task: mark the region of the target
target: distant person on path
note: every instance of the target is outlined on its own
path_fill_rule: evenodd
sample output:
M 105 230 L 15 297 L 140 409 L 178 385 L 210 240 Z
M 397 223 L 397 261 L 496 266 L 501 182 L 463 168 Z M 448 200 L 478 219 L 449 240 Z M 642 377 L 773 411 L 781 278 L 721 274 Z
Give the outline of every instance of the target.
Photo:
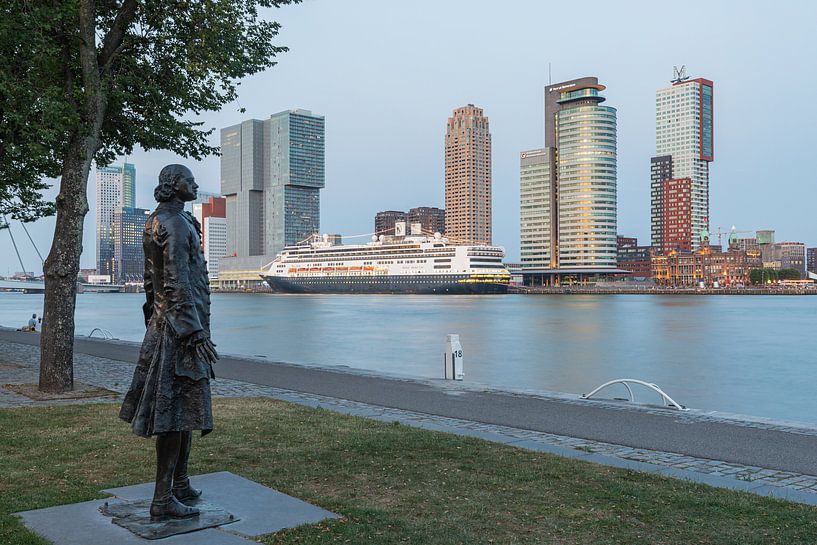
M 169 165 L 162 169 L 154 195 L 159 204 L 147 220 L 143 231 L 145 304 L 143 310 L 147 329 L 131 385 L 121 406 L 120 417 L 131 424 L 134 434 L 145 437 L 156 436 L 157 469 L 155 490 L 150 510 L 152 520 L 197 516 L 200 510 L 192 506 L 202 492 L 191 487 L 187 470 L 193 430 L 200 430 L 203 436 L 213 430 L 210 381 L 214 376 L 211 366 L 219 359 L 210 337 L 210 303 L 208 275 L 200 241 L 200 227 L 191 215 L 184 211 L 184 203 L 196 199 L 198 187 L 190 170 L 181 165 Z
M 31 318 L 28 322 L 28 331 L 36 331 L 37 321 L 37 317 L 36 313 L 34 313 Z

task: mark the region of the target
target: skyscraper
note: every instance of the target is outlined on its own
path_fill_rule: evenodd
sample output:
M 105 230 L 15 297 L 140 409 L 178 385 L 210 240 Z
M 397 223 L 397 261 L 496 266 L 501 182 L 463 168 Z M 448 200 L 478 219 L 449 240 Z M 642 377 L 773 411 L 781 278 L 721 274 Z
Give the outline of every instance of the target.
M 227 254 L 240 257 L 257 256 L 273 256 L 287 245 L 296 243 L 319 231 L 320 209 L 319 192 L 324 186 L 324 117 L 313 115 L 310 111 L 297 109 L 276 113 L 266 120 L 249 120 L 221 130 L 221 188 L 226 200 L 227 234 Z
M 445 234 L 445 210 L 435 207 L 416 207 L 409 209 L 407 216 L 407 221 L 409 225 L 419 223 L 424 234 L 431 235 L 437 232 Z
M 227 255 L 227 222 L 225 217 L 213 216 L 208 216 L 204 218 L 203 231 L 203 250 L 208 270 L 208 276 L 210 280 L 218 280 L 219 274 L 220 260 Z
M 404 211 L 389 210 L 378 212 L 375 217 L 375 235 L 394 235 L 395 229 L 395 224 L 399 221 L 405 222 L 407 219 L 407 215 Z
M 690 251 L 693 249 L 692 242 L 694 235 L 692 220 L 692 183 L 690 178 L 680 178 L 678 179 L 666 179 L 661 182 L 661 213 L 663 224 L 661 249 L 666 251 L 677 249 Z
M 491 138 L 488 118 L 483 115 L 483 110 L 471 104 L 455 110 L 448 120 L 445 141 L 445 221 L 446 235 L 455 242 L 491 244 L 492 236 L 491 156 Z
M 150 211 L 143 209 L 126 207 L 117 209 L 113 214 L 111 228 L 113 255 L 110 274 L 113 283 L 123 284 L 129 282 L 143 282 L 144 264 L 144 257 L 142 241 L 144 226 Z
M 551 224 L 549 160 L 549 155 L 546 149 L 541 148 L 522 152 L 520 156 L 520 240 L 521 262 L 523 267 L 551 268 Z
M 201 241 L 210 280 L 217 280 L 218 276 L 220 259 L 227 255 L 226 199 L 218 196 L 210 196 L 206 202 L 193 204 L 193 214 L 200 223 L 202 232 Z
M 813 273 L 817 274 L 817 248 L 813 247 L 811 248 L 807 248 L 806 252 L 807 258 L 807 272 Z
M 135 208 L 135 184 L 136 170 L 133 164 L 126 162 L 122 165 L 111 165 L 97 168 L 96 182 L 96 265 L 98 274 L 103 275 L 113 275 L 112 265 L 114 257 L 114 239 L 112 231 L 112 224 L 115 212 L 122 208 Z
M 654 248 L 664 251 L 680 248 L 697 249 L 708 235 L 709 221 L 709 163 L 714 159 L 713 136 L 713 82 L 704 78 L 690 79 L 685 76 L 683 68 L 678 70 L 671 86 L 657 90 L 656 96 L 656 155 L 651 161 L 651 241 Z M 685 208 L 675 206 L 671 217 L 666 216 L 667 204 L 676 205 L 665 197 L 666 187 L 676 187 L 680 183 L 688 186 L 690 191 L 689 205 Z M 683 241 L 674 234 L 685 232 Z M 687 235 L 686 223 L 692 226 Z
M 546 268 L 554 281 L 562 274 L 603 274 L 616 268 L 617 234 L 616 109 L 600 104 L 606 99 L 599 93 L 606 88 L 594 77 L 585 77 L 548 86 L 545 90 L 545 148 L 520 153 L 521 247 L 523 268 Z
M 419 224 L 422 234 L 429 235 L 438 232 L 442 234 L 445 233 L 445 210 L 435 207 L 414 207 L 407 212 L 391 210 L 378 212 L 375 217 L 375 234 L 395 235 L 395 224 L 398 222 L 405 222 L 409 228 L 413 224 Z

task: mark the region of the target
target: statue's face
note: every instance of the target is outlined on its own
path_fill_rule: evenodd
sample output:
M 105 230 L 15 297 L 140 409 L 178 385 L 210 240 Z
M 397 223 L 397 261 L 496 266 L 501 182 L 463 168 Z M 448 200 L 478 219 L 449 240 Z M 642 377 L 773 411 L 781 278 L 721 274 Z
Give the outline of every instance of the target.
M 177 189 L 177 195 L 180 200 L 185 201 L 191 201 L 196 199 L 198 187 L 192 174 L 190 171 L 185 169 L 185 173 L 179 176 L 176 183 Z

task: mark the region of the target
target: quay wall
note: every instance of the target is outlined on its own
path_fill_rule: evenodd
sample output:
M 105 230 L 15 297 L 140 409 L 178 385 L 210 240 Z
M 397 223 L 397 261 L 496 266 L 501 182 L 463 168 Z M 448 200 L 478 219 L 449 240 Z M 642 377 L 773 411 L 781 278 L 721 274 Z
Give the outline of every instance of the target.
M 578 295 L 621 294 L 658 295 L 817 295 L 817 289 L 811 288 L 675 288 L 647 287 L 597 287 L 581 286 L 547 287 L 512 286 L 508 293 L 539 295 Z

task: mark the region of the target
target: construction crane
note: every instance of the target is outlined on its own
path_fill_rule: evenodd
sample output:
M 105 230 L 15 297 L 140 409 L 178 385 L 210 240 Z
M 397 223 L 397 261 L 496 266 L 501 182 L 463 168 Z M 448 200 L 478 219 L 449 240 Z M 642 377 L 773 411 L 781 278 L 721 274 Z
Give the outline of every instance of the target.
M 755 233 L 751 230 L 737 230 L 734 225 L 727 231 L 723 230 L 721 227 L 717 227 L 715 232 L 712 234 L 717 234 L 718 242 L 718 246 L 722 248 L 722 237 L 725 233 L 729 235 L 728 241 L 732 239 L 733 235 L 749 233 Z

